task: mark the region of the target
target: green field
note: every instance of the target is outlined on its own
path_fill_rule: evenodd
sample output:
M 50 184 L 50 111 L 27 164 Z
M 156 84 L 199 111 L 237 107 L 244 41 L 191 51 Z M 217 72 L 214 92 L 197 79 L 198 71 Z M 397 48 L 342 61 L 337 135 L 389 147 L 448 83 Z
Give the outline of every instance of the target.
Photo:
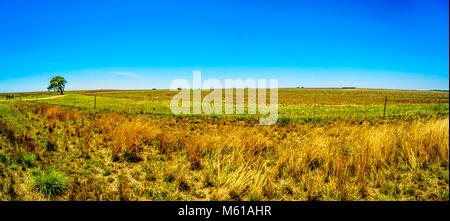
M 444 92 L 409 91 L 389 90 L 349 89 L 279 89 L 279 107 L 278 112 L 280 122 L 338 120 L 360 121 L 365 120 L 374 120 L 390 118 L 413 119 L 424 117 L 440 117 L 448 115 L 449 94 Z M 167 90 L 133 91 L 100 91 L 84 91 L 66 92 L 65 96 L 53 99 L 45 99 L 54 97 L 55 93 L 25 93 L 22 98 L 15 98 L 14 101 L 23 101 L 80 108 L 92 111 L 105 111 L 122 112 L 132 114 L 146 114 L 164 117 L 173 117 L 170 108 L 170 100 L 178 92 Z M 246 114 L 240 115 L 227 115 L 223 114 L 209 116 L 254 120 L 260 117 Z M 206 96 L 209 92 L 203 90 L 202 97 Z M 247 113 L 247 104 L 244 111 Z M 384 104 L 386 98 L 386 111 Z M 269 94 L 266 101 L 269 102 Z M 247 90 L 245 94 L 247 99 Z

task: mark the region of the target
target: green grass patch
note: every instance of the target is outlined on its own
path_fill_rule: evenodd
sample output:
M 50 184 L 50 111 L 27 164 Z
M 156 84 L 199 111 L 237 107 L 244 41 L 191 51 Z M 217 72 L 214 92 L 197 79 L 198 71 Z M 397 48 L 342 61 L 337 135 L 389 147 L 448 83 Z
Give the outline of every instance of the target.
M 48 168 L 43 171 L 35 171 L 33 175 L 32 185 L 37 189 L 44 195 L 48 197 L 52 197 L 56 196 L 61 195 L 67 190 L 68 186 L 68 180 L 66 176 L 52 168 Z

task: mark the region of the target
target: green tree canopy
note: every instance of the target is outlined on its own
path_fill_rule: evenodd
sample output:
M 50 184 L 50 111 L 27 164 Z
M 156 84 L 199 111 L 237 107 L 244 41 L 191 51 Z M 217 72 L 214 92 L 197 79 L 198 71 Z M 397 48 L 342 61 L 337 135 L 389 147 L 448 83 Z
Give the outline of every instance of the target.
M 52 90 L 59 92 L 62 95 L 64 91 L 65 85 L 67 82 L 63 77 L 59 76 L 56 76 L 51 79 L 50 84 L 47 88 L 49 91 Z

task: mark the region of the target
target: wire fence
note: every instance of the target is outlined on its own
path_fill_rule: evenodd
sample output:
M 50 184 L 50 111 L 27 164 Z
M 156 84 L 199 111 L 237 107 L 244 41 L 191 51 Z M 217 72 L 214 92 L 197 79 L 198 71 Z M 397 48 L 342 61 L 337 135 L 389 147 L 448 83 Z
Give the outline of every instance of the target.
M 377 97 L 371 96 L 370 99 L 378 101 L 368 105 L 354 104 L 344 104 L 340 105 L 324 104 L 321 101 L 321 96 L 312 97 L 313 104 L 279 104 L 278 113 L 280 121 L 330 120 L 335 119 L 346 120 L 380 119 L 403 118 L 434 117 L 449 116 L 449 97 L 431 97 L 427 98 L 422 96 L 396 97 L 381 96 Z M 170 101 L 158 100 L 141 100 L 95 96 L 80 95 L 54 98 L 41 96 L 5 98 L 16 101 L 29 102 L 79 108 L 91 111 L 97 111 L 115 112 L 131 114 L 145 114 L 163 116 L 173 116 L 170 107 Z M 233 112 L 232 117 L 251 119 L 257 119 L 260 115 L 254 116 L 247 114 L 240 115 Z M 419 103 L 407 103 L 403 101 L 419 100 Z M 214 114 L 212 116 L 223 116 L 227 114 Z M 244 113 L 248 113 L 248 108 L 246 105 Z M 364 97 L 357 97 L 358 100 Z M 353 96 L 350 100 L 357 96 Z

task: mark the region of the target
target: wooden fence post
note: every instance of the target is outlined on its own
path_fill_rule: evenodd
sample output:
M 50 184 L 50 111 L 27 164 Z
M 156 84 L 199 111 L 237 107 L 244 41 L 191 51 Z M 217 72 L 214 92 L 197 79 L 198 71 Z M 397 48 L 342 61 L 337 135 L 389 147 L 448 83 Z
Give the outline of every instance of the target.
M 316 102 L 316 97 L 314 97 L 313 111 L 313 121 L 315 121 L 315 116 Z
M 386 107 L 387 101 L 387 97 L 385 97 L 384 108 L 383 118 L 385 118 L 386 114 Z

